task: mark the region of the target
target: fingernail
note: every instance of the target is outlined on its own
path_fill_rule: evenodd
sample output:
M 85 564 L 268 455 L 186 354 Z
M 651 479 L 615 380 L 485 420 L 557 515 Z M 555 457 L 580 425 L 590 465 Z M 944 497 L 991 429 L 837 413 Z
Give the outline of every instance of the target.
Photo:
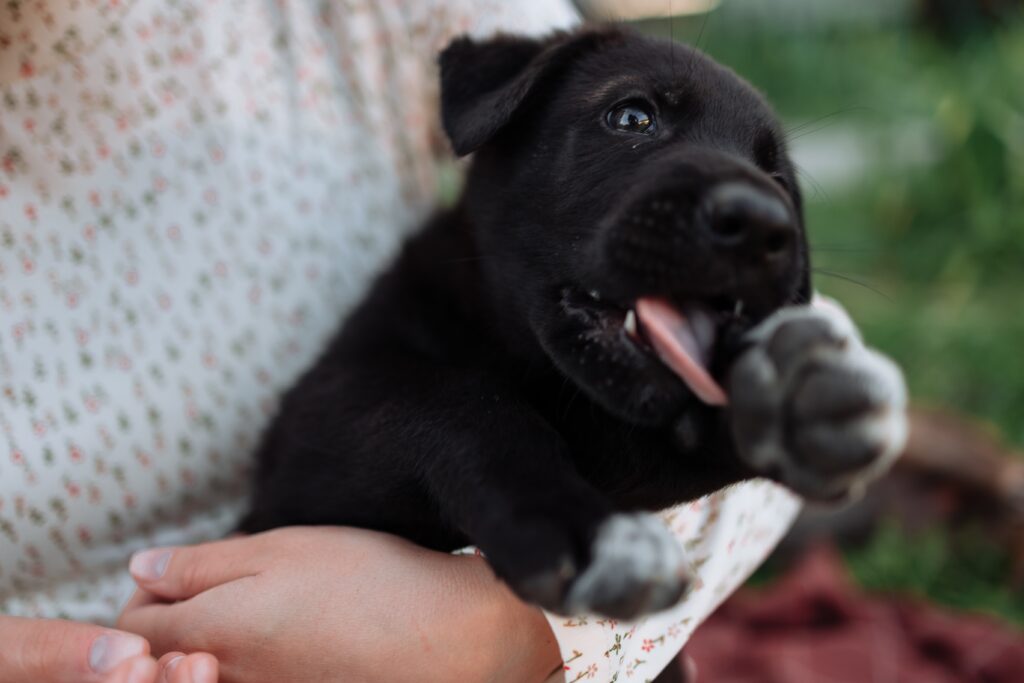
M 145 640 L 140 637 L 126 634 L 114 633 L 105 633 L 94 640 L 91 646 L 89 654 L 89 665 L 94 672 L 104 674 L 111 671 L 122 662 L 132 657 L 143 654 L 145 650 Z
M 216 676 L 216 667 L 212 661 L 206 657 L 201 657 L 193 662 L 191 673 L 192 683 L 217 683 Z
M 171 676 L 174 671 L 181 663 L 184 658 L 184 655 L 179 655 L 170 660 L 165 664 L 163 673 L 162 674 L 162 680 L 166 682 L 170 681 Z
M 172 554 L 172 550 L 164 549 L 156 549 L 137 552 L 131 559 L 129 565 L 129 571 L 136 578 L 141 580 L 152 581 L 160 579 L 165 572 Z

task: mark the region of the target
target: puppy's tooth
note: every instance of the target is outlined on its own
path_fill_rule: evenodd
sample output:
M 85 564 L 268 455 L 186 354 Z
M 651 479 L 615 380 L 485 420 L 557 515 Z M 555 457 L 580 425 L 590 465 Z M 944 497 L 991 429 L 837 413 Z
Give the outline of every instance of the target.
M 589 292 L 589 296 L 596 301 L 600 301 L 602 299 L 601 298 L 598 291 L 596 290 L 592 290 Z
M 637 336 L 637 325 L 635 312 L 631 309 L 627 313 L 624 322 L 624 328 L 629 335 L 635 337 Z

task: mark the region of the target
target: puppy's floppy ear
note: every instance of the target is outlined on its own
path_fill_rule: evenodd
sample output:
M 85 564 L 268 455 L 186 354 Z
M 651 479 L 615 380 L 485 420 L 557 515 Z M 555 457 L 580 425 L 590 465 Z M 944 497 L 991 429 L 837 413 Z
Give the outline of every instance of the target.
M 615 33 L 611 31 L 586 30 L 574 33 L 559 32 L 545 39 L 534 39 L 502 35 L 483 41 L 477 41 L 467 37 L 456 38 L 440 55 L 442 123 L 457 155 L 462 156 L 471 153 L 491 139 L 514 118 L 524 103 L 537 88 L 540 82 L 566 63 L 572 56 Z

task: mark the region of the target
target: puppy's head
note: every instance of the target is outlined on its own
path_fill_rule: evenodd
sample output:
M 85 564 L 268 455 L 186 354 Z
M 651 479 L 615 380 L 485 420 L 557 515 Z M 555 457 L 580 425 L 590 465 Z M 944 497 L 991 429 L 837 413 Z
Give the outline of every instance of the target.
M 763 98 L 738 76 L 693 49 L 613 27 L 556 35 L 542 41 L 502 36 L 485 42 L 458 39 L 441 54 L 443 124 L 457 154 L 474 153 L 463 204 L 475 228 L 488 293 L 500 315 L 502 330 L 516 351 L 545 354 L 586 393 L 618 417 L 640 424 L 666 423 L 689 404 L 724 402 L 713 376 L 726 365 L 734 342 L 746 329 L 782 305 L 808 301 L 810 287 L 800 197 L 779 124 Z

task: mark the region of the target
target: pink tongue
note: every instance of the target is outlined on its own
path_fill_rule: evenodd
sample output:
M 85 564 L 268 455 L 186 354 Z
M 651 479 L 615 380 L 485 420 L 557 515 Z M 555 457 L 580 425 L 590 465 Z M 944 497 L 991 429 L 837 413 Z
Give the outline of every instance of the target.
M 725 405 L 728 401 L 724 390 L 711 376 L 707 369 L 708 353 L 712 339 L 705 338 L 703 347 L 694 328 L 698 321 L 690 319 L 664 299 L 656 298 L 641 298 L 636 303 L 635 310 L 640 323 L 661 360 L 683 380 L 698 398 L 710 405 Z

